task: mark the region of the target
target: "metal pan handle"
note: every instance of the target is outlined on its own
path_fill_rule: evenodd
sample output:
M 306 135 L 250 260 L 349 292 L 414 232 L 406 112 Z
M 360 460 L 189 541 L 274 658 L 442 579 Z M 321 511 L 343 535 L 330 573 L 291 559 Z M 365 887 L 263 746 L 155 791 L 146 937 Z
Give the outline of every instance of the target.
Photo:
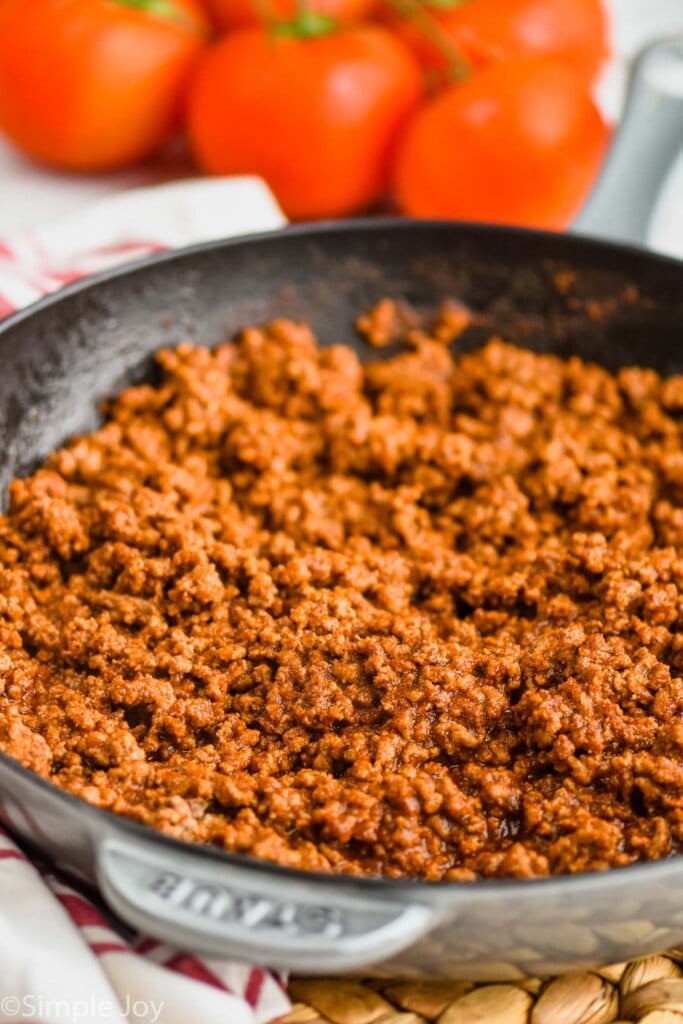
M 195 857 L 188 867 L 188 856 L 165 850 L 161 856 L 117 838 L 105 838 L 98 849 L 97 872 L 99 886 L 111 908 L 136 930 L 197 954 L 245 961 L 284 970 L 297 969 L 311 974 L 352 971 L 397 954 L 431 929 L 437 912 L 421 904 L 392 902 L 369 893 L 364 897 L 335 886 L 317 886 L 285 876 L 269 876 L 267 871 L 222 865 Z
M 624 116 L 594 191 L 572 227 L 574 232 L 641 244 L 646 242 L 649 223 L 665 178 L 683 144 L 683 36 L 658 42 L 646 48 L 638 58 L 633 71 Z

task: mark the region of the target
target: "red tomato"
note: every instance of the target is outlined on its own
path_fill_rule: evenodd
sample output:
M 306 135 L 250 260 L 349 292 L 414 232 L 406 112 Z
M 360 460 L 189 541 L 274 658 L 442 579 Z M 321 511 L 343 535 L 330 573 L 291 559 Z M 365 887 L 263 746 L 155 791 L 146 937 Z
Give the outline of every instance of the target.
M 496 64 L 465 82 L 449 87 L 422 107 L 408 125 L 397 154 L 394 181 L 399 204 L 406 213 L 420 217 L 443 217 L 559 229 L 568 225 L 586 197 L 600 167 L 609 133 L 588 92 L 568 69 L 551 61 L 527 58 Z
M 124 165 L 143 157 L 165 142 L 178 124 L 187 83 L 208 28 L 196 0 L 6 0 L 0 7 L 0 129 L 29 156 L 66 169 L 97 170 Z
M 289 20 L 295 17 L 297 12 L 297 0 L 204 0 L 205 6 L 219 27 L 225 29 L 264 24 L 271 21 Z M 362 20 L 370 15 L 375 8 L 375 0 L 310 0 L 310 11 L 330 17 L 341 23 L 350 23 Z
M 343 215 L 365 208 L 381 195 L 387 183 L 390 160 L 398 133 L 420 98 L 422 87 L 420 69 L 410 52 L 387 32 L 375 26 L 354 26 L 305 39 L 249 27 L 226 36 L 203 57 L 189 99 L 189 134 L 200 168 L 212 174 L 259 174 L 269 183 L 287 215 L 294 219 L 311 219 Z
M 555 58 L 575 69 L 584 82 L 592 82 L 609 54 L 609 30 L 607 14 L 601 0 L 456 0 L 450 6 L 446 3 L 427 8 L 449 41 L 456 46 L 474 68 L 482 68 L 494 61 L 519 56 L 546 56 Z M 444 68 L 447 59 L 431 41 L 405 18 L 398 19 L 394 14 L 391 22 L 427 67 Z

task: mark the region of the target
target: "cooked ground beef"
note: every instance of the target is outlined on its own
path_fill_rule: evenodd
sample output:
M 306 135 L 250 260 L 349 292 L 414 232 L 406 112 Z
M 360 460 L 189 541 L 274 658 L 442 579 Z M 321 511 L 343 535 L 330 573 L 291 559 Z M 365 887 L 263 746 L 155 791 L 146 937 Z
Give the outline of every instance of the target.
M 535 354 L 494 339 L 475 353 L 453 356 L 445 344 L 413 332 L 412 347 L 387 360 L 361 364 L 349 347 L 319 348 L 308 328 L 282 320 L 211 351 L 188 344 L 159 353 L 162 384 L 129 388 L 107 407 L 104 427 L 51 455 L 43 469 L 11 485 L 9 513 L 0 520 L 0 748 L 72 794 L 185 840 L 212 844 L 304 869 L 445 879 L 579 872 L 665 857 L 683 849 L 683 449 L 683 378 L 662 379 L 650 369 L 625 369 L 614 375 L 594 365 Z M 385 311 L 379 343 L 392 338 Z M 452 334 L 461 328 L 462 314 L 455 310 Z

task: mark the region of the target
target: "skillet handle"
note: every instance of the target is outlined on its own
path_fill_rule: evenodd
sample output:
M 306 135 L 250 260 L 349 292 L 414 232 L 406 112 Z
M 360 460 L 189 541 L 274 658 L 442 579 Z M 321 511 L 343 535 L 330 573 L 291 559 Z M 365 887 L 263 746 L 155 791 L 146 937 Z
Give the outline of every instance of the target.
M 657 42 L 646 48 L 637 60 L 633 71 L 624 115 L 593 193 L 572 226 L 573 231 L 620 241 L 646 244 L 649 223 L 666 176 L 683 144 L 683 36 Z
M 104 838 L 97 852 L 98 885 L 111 908 L 134 929 L 192 953 L 241 961 L 284 970 L 294 969 L 311 974 L 353 971 L 397 954 L 430 930 L 437 912 L 421 904 L 394 902 L 368 891 L 364 896 L 347 884 L 344 892 L 335 883 L 320 885 L 272 870 L 220 864 L 172 851 L 153 852 L 118 838 Z

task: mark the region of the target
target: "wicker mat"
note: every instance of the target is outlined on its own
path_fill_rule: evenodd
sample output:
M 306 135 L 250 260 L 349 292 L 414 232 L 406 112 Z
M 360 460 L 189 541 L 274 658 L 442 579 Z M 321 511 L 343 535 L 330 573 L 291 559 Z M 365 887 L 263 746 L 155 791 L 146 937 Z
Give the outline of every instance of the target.
M 515 983 L 475 985 L 456 981 L 415 981 L 397 982 L 361 980 L 293 979 L 288 987 L 294 1008 L 277 1024 L 455 1024 L 609 1024 L 613 1022 L 648 1024 L 683 1024 L 683 948 L 664 954 L 588 972 L 569 974 L 547 980 L 529 979 Z

